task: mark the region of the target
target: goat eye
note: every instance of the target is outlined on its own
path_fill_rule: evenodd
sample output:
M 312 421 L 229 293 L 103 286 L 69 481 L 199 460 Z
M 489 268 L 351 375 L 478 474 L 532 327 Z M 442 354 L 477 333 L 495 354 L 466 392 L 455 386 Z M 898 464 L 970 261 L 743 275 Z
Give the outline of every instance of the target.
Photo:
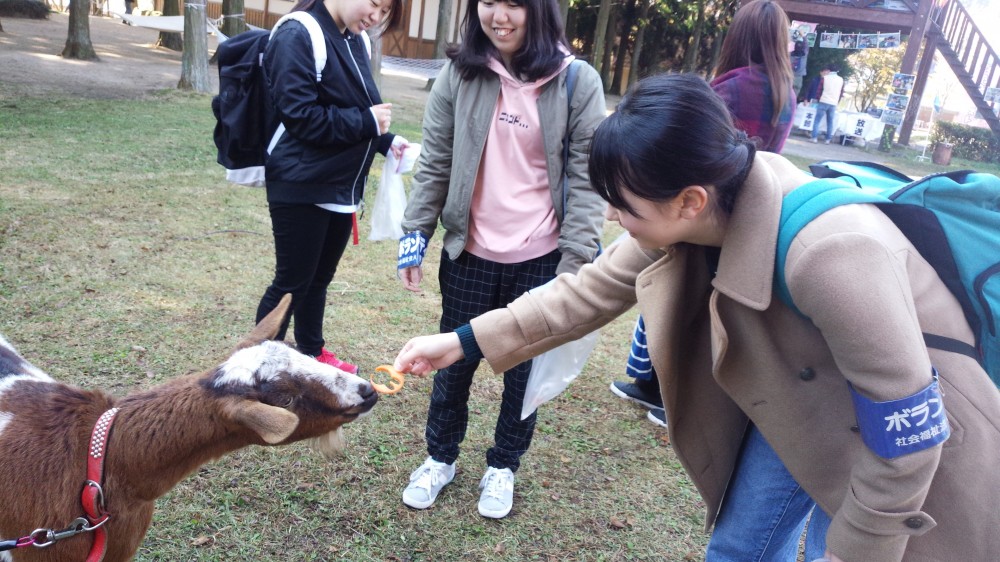
M 285 403 L 282 407 L 284 408 L 288 408 L 293 404 L 294 400 L 292 397 L 289 397 Z

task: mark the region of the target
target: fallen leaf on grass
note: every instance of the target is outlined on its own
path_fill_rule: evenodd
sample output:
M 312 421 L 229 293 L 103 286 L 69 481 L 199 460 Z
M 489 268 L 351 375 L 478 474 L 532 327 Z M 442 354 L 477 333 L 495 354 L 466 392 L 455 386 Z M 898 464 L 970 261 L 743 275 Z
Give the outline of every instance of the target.
M 500 542 L 495 546 L 493 550 L 495 554 L 501 555 L 505 553 L 506 552 L 506 548 L 503 542 Z
M 196 538 L 191 541 L 191 545 L 197 547 L 204 546 L 212 543 L 215 540 L 210 536 L 204 536 L 204 535 Z

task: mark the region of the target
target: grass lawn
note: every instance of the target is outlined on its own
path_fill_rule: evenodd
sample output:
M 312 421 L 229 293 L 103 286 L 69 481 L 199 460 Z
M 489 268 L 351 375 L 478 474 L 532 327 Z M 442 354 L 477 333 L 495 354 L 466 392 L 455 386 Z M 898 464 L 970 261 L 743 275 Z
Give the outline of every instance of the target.
M 0 331 L 24 356 L 57 379 L 122 395 L 188 372 L 211 368 L 251 326 L 258 300 L 274 269 L 270 224 L 263 190 L 229 185 L 215 159 L 209 98 L 169 91 L 145 101 L 46 99 L 14 95 L 0 89 Z M 246 449 L 203 467 L 158 501 L 153 523 L 136 559 L 146 561 L 207 560 L 669 560 L 700 559 L 707 537 L 702 531 L 703 505 L 673 454 L 665 432 L 647 422 L 644 411 L 612 396 L 606 386 L 621 377 L 634 318 L 624 318 L 605 329 L 586 369 L 570 390 L 540 411 L 534 443 L 518 474 L 514 512 L 503 521 L 485 520 L 475 511 L 485 450 L 490 445 L 503 382 L 484 367 L 473 387 L 471 423 L 456 479 L 429 511 L 413 511 L 399 499 L 411 471 L 425 458 L 423 431 L 431 379 L 410 379 L 401 393 L 383 398 L 371 417 L 347 427 L 348 455 L 329 463 L 303 446 Z M 327 346 L 368 372 L 392 359 L 408 337 L 435 332 L 440 308 L 435 272 L 441 237 L 431 243 L 425 293 L 416 296 L 402 289 L 395 277 L 396 243 L 367 241 L 368 217 L 361 218 L 362 244 L 349 247 L 330 292 L 326 320 Z M 420 107 L 400 102 L 393 117 L 394 129 L 413 141 L 419 140 Z M 377 158 L 367 195 L 372 203 L 382 158 Z
M 215 159 L 209 97 L 166 91 L 144 101 L 49 99 L 18 95 L 0 88 L 0 331 L 27 358 L 57 379 L 122 395 L 186 373 L 212 368 L 251 326 L 258 301 L 274 268 L 270 223 L 263 190 L 229 185 Z M 604 329 L 583 374 L 566 393 L 541 409 L 533 445 L 518 473 L 514 512 L 502 521 L 481 518 L 475 508 L 503 382 L 484 366 L 472 389 L 470 425 L 456 479 L 431 510 L 417 511 L 404 507 L 399 498 L 411 472 L 425 458 L 423 431 L 431 379 L 410 378 L 401 393 L 383 398 L 371 417 L 346 427 L 350 451 L 331 463 L 299 444 L 281 448 L 251 447 L 203 467 L 158 501 L 156 515 L 136 560 L 348 560 L 352 561 L 525 560 L 701 560 L 707 538 L 702 529 L 704 506 L 673 453 L 666 432 L 647 422 L 644 411 L 612 396 L 606 387 L 622 377 L 634 317 L 627 315 Z M 327 346 L 368 373 L 391 360 L 409 337 L 437 331 L 439 301 L 436 272 L 441 236 L 431 241 L 424 294 L 404 292 L 395 277 L 396 243 L 366 241 L 370 217 L 361 217 L 362 244 L 348 248 L 330 292 L 326 318 Z M 419 142 L 421 105 L 396 99 L 393 131 Z M 943 168 L 915 162 L 913 150 L 888 154 L 873 152 L 880 160 L 917 177 Z M 382 159 L 377 157 L 367 195 L 369 207 L 374 200 Z M 1000 169 L 956 160 L 948 169 L 973 168 L 997 173 Z M 605 241 L 613 240 L 621 230 L 608 226 Z M 813 159 L 791 156 L 803 168 Z

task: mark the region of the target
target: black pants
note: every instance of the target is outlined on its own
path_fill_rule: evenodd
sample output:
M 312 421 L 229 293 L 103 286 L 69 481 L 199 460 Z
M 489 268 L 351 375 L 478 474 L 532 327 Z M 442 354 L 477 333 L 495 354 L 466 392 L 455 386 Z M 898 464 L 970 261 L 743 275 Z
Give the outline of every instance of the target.
M 527 291 L 553 279 L 562 254 L 557 250 L 544 256 L 516 264 L 502 264 L 483 259 L 464 252 L 453 262 L 442 252 L 439 279 L 442 296 L 441 333 L 450 332 L 481 314 L 505 306 Z M 439 370 L 435 376 L 425 432 L 429 454 L 438 462 L 453 463 L 459 455 L 459 445 L 464 439 L 468 422 L 468 402 L 473 376 L 480 363 L 463 359 L 447 368 Z M 520 457 L 529 449 L 537 417 L 534 413 L 524 420 L 520 419 L 524 395 L 531 364 L 530 360 L 514 367 L 504 373 L 504 389 L 494 437 L 496 444 L 486 452 L 487 466 L 518 471 Z
M 263 295 L 257 310 L 256 321 L 260 322 L 278 303 L 284 294 L 292 293 L 292 315 L 285 320 L 276 339 L 283 340 L 290 320 L 294 316 L 294 336 L 297 347 L 304 354 L 318 356 L 324 344 L 323 321 L 328 286 L 332 280 L 352 232 L 352 214 L 332 212 L 310 204 L 269 203 L 274 238 L 276 261 L 274 279 Z

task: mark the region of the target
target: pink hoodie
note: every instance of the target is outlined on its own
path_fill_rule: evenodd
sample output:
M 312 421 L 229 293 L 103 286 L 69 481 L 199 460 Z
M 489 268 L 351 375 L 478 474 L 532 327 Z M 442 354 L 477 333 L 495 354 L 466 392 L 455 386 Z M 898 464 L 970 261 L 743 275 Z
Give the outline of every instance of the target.
M 466 250 L 479 257 L 499 263 L 518 263 L 545 255 L 558 248 L 559 226 L 555 213 L 547 170 L 547 157 L 536 103 L 542 86 L 558 75 L 575 57 L 567 56 L 557 72 L 534 82 L 524 83 L 511 76 L 501 62 L 495 59 L 490 61 L 490 68 L 500 76 L 501 87 L 492 125 L 488 134 L 476 181 L 470 212 L 470 222 Z M 549 147 L 558 151 L 562 147 Z

